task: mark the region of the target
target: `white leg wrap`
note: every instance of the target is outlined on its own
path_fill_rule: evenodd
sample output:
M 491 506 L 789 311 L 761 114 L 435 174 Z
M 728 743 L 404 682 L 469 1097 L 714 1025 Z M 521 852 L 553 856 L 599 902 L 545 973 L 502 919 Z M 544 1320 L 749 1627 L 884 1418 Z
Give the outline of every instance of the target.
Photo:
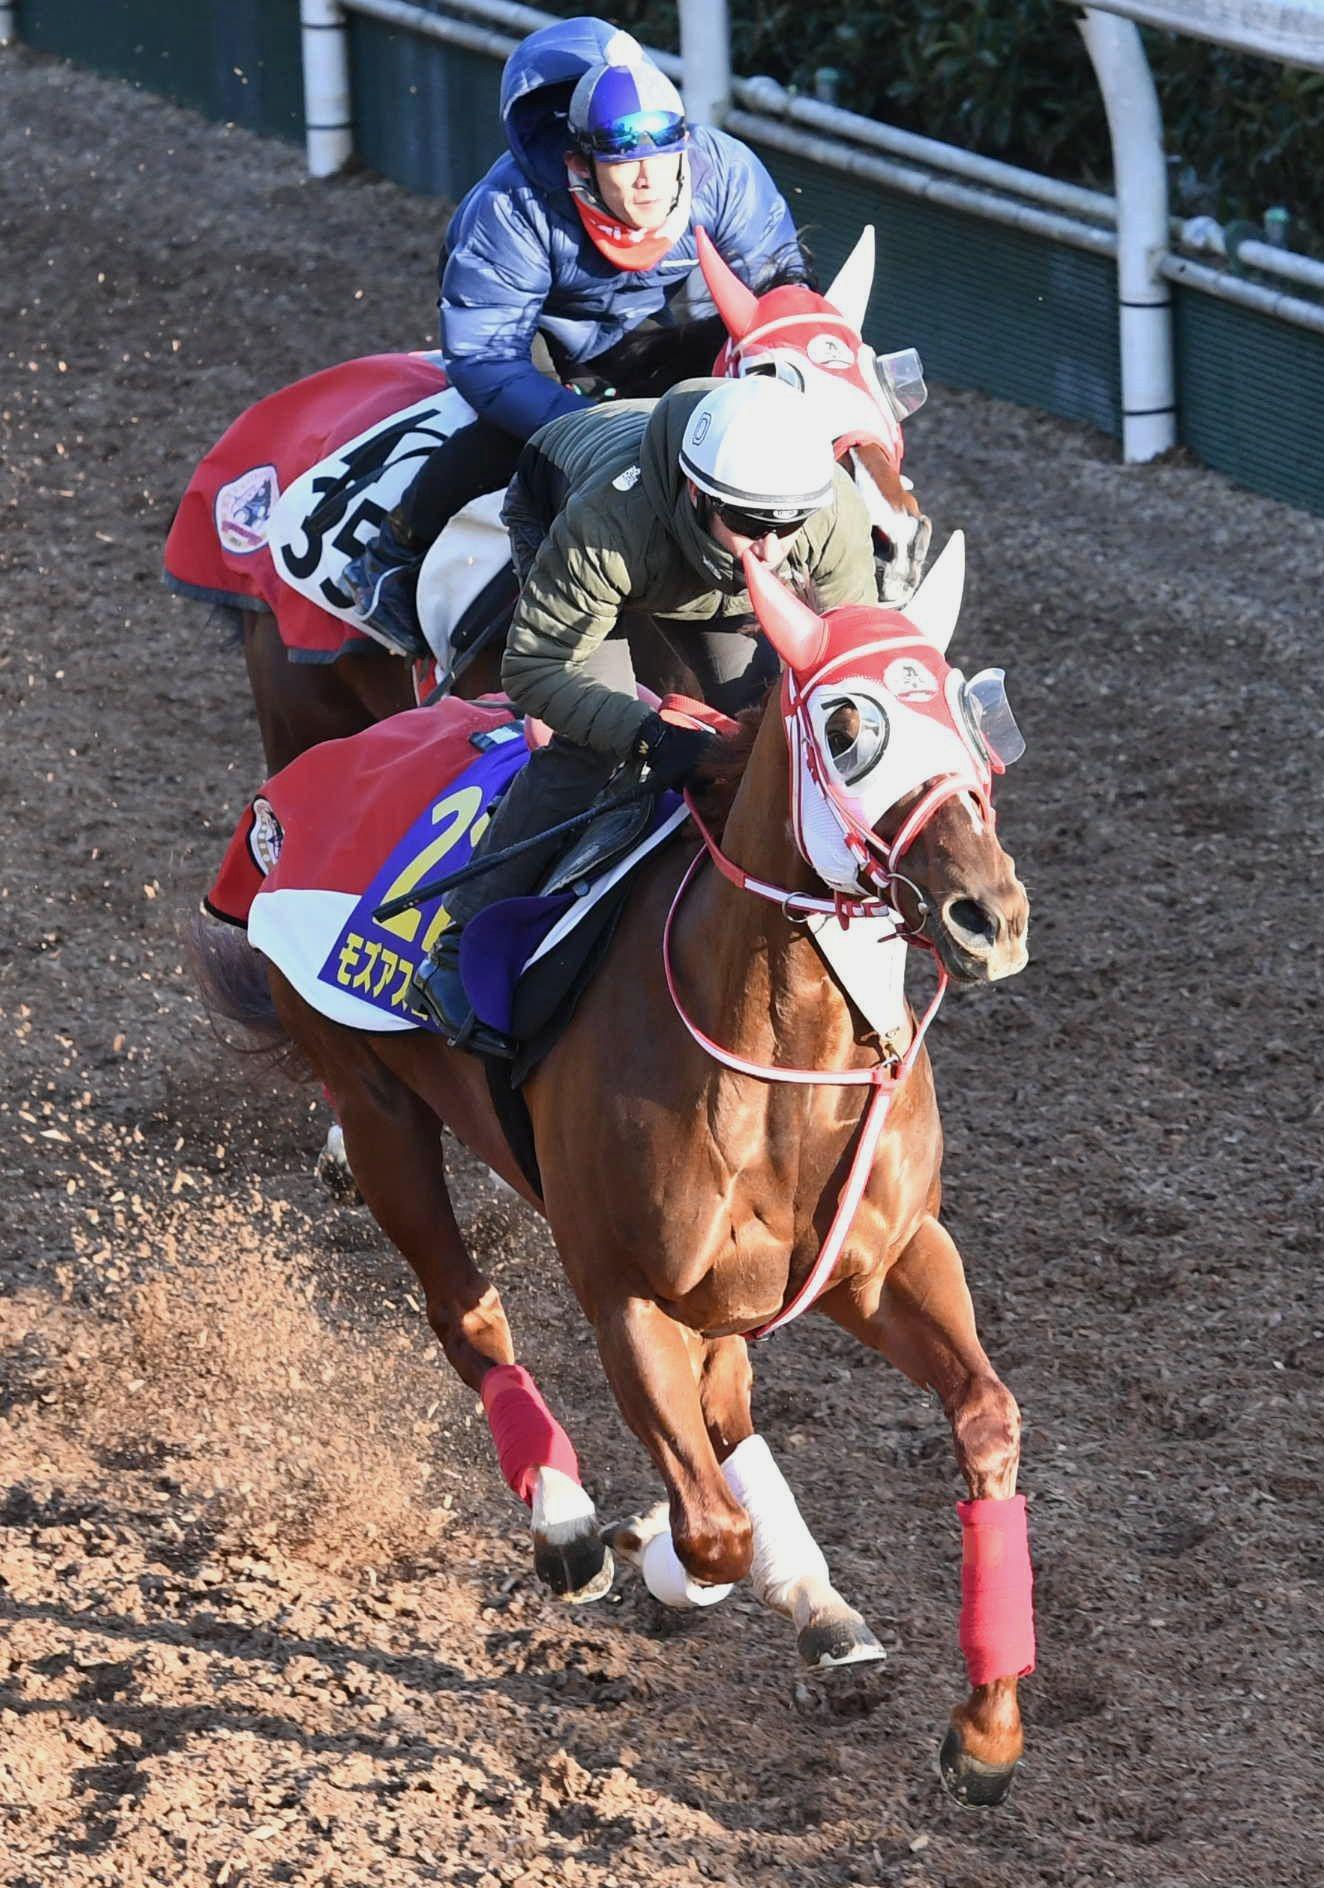
M 724 1599 L 732 1590 L 731 1584 L 709 1585 L 695 1583 L 678 1558 L 669 1528 L 664 1528 L 645 1543 L 639 1558 L 639 1567 L 650 1593 L 663 1604 L 676 1608 L 711 1606 Z
M 594 1504 L 581 1485 L 564 1473 L 546 1465 L 537 1470 L 531 1506 L 532 1529 L 553 1543 L 584 1532 L 585 1523 L 592 1523 L 595 1516 Z
M 804 1521 L 792 1493 L 762 1436 L 755 1435 L 740 1443 L 723 1465 L 723 1474 L 733 1494 L 747 1510 L 753 1529 L 753 1561 L 750 1579 L 759 1598 L 777 1612 L 792 1617 L 799 1627 L 829 1604 L 842 1605 L 833 1589 L 826 1560 Z

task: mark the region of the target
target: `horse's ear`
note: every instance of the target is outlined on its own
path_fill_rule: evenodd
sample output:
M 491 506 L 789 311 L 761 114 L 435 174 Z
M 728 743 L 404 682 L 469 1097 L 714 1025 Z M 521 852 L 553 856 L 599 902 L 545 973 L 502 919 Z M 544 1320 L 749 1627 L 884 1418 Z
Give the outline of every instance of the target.
M 696 226 L 695 234 L 698 257 L 706 285 L 731 339 L 738 340 L 755 324 L 758 301 L 754 293 L 741 282 L 718 252 L 704 228 Z
M 844 316 L 857 333 L 861 332 L 866 318 L 875 270 L 875 228 L 871 224 L 864 227 L 855 246 L 825 293 L 825 299 Z
M 965 577 L 965 541 L 963 531 L 958 529 L 952 533 L 938 558 L 933 562 L 915 593 L 900 612 L 941 653 L 945 653 L 954 632 L 962 602 Z
M 742 564 L 748 591 L 760 624 L 783 661 L 793 670 L 810 669 L 821 657 L 827 645 L 828 631 L 823 619 L 782 584 L 763 562 L 747 551 L 742 554 Z

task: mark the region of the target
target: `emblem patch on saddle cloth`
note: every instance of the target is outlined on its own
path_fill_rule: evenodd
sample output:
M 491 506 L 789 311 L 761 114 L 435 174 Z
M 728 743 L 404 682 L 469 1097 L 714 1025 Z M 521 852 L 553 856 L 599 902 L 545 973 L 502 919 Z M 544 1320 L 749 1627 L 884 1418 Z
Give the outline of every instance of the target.
M 422 810 L 392 849 L 350 911 L 317 974 L 318 982 L 384 1012 L 398 1024 L 404 1020 L 432 1029 L 436 1026 L 413 1008 L 410 996 L 413 973 L 447 925 L 442 893 L 381 922 L 373 915 L 378 907 L 426 881 L 465 867 L 488 822 L 488 812 L 529 757 L 520 722 L 487 735 L 488 746 Z
M 283 829 L 269 801 L 259 795 L 252 803 L 252 821 L 247 835 L 249 848 L 255 863 L 264 876 L 270 873 L 279 859 L 283 838 Z
M 216 533 L 221 546 L 232 554 L 247 555 L 260 550 L 266 542 L 270 516 L 281 494 L 275 465 L 266 464 L 251 468 L 222 486 L 216 494 L 214 515 Z

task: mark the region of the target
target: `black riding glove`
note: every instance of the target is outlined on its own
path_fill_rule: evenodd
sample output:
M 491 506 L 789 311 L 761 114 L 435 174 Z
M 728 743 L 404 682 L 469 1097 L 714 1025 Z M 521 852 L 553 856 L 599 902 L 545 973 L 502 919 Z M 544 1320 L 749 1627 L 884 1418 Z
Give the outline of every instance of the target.
M 720 746 L 719 738 L 707 729 L 691 729 L 668 723 L 656 712 L 641 725 L 634 752 L 646 760 L 651 778 L 661 786 L 678 787 L 691 782 L 700 763 Z

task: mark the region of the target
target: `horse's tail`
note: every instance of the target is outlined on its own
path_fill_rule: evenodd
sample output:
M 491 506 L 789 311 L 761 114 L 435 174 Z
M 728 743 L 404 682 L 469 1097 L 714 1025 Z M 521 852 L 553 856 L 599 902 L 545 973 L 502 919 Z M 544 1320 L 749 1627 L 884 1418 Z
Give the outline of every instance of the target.
M 192 918 L 184 945 L 214 1033 L 224 1048 L 257 1056 L 296 1080 L 312 1080 L 314 1073 L 301 1049 L 292 1041 L 280 1020 L 273 1001 L 264 958 L 250 945 L 245 932 L 199 913 Z M 238 1025 L 244 1036 L 238 1039 L 220 1027 L 226 1022 Z

